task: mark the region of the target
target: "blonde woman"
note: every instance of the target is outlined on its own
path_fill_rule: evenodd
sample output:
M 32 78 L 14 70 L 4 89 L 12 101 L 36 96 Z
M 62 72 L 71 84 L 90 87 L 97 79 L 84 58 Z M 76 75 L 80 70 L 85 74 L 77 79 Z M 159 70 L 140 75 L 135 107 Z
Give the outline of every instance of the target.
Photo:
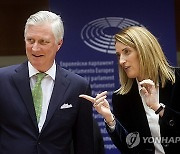
M 124 29 L 115 35 L 115 46 L 119 64 L 119 70 L 120 88 L 113 93 L 112 100 L 113 111 L 112 113 L 106 98 L 107 93 L 106 91 L 99 94 L 94 98 L 87 95 L 81 95 L 79 96 L 92 102 L 95 109 L 104 117 L 108 132 L 113 142 L 122 153 L 159 154 L 171 154 L 180 152 L 178 146 L 180 146 L 180 102 L 179 104 L 180 97 L 179 93 L 180 89 L 180 69 L 170 66 L 164 54 L 160 45 L 154 35 L 144 27 L 132 26 Z

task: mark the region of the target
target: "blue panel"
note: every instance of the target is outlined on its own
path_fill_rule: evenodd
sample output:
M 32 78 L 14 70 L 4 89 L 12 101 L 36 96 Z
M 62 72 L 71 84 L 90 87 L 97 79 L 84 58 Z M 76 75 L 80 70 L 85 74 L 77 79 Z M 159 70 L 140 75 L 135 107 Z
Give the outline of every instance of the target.
M 142 25 L 148 28 L 158 39 L 168 59 L 173 66 L 177 65 L 176 56 L 176 50 L 174 8 L 174 1 L 170 0 L 155 0 L 147 1 L 141 0 L 137 1 L 127 0 L 114 0 L 110 1 L 104 0 L 92 0 L 88 1 L 82 0 L 74 1 L 76 0 L 49 0 L 50 8 L 54 13 L 60 14 L 64 22 L 65 32 L 64 42 L 56 58 L 58 63 L 62 66 L 70 70 L 83 76 L 90 81 L 92 88 L 92 94 L 93 96 L 100 92 L 106 90 L 109 92 L 108 99 L 111 104 L 111 98 L 113 91 L 119 88 L 119 85 L 117 69 L 117 62 L 115 54 L 113 35 L 120 29 L 129 25 Z M 120 153 L 112 143 L 105 129 L 102 117 L 94 111 L 94 116 L 98 122 L 100 128 L 103 135 L 107 154 L 116 154 Z

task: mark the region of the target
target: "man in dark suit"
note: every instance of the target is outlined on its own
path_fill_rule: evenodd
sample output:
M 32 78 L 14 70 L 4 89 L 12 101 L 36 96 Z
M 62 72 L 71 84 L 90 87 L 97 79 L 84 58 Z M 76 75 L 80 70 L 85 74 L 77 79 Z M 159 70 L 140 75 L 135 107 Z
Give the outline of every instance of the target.
M 26 23 L 24 34 L 26 46 L 26 52 L 28 61 L 22 64 L 6 67 L 0 69 L 0 138 L 0 154 L 69 154 L 72 141 L 74 143 L 74 154 L 93 154 L 94 152 L 92 108 L 90 103 L 88 103 L 84 100 L 79 98 L 79 94 L 85 93 L 89 96 L 91 92 L 89 84 L 83 78 L 64 69 L 57 65 L 55 61 L 55 57 L 62 44 L 63 40 L 64 30 L 61 17 L 49 11 L 40 11 L 30 16 Z M 39 105 L 39 109 L 36 108 L 37 104 L 34 104 L 36 99 L 33 97 L 32 92 L 36 86 L 38 73 L 45 73 L 45 76 L 42 80 L 40 85 L 42 92 L 42 101 Z M 36 115 L 40 115 L 39 119 Z

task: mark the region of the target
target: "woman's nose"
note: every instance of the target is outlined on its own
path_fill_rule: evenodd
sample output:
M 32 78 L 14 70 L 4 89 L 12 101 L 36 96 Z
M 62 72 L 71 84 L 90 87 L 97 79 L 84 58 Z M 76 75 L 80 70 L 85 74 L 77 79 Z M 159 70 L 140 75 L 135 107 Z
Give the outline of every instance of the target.
M 126 61 L 126 59 L 122 56 L 120 56 L 119 61 L 120 65 L 123 65 Z

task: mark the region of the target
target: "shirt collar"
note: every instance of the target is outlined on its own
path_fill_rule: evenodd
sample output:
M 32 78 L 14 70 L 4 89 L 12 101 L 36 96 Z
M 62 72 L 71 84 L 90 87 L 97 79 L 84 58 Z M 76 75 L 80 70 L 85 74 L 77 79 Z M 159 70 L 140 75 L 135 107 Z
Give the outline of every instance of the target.
M 46 73 L 46 74 L 50 76 L 54 81 L 55 79 L 56 69 L 56 65 L 54 60 L 52 67 L 44 73 Z M 32 64 L 28 61 L 29 75 L 30 78 L 38 73 L 39 73 L 39 71 L 31 65 Z
M 139 94 L 142 88 L 142 86 L 140 85 L 138 80 L 136 78 L 136 81 L 138 86 Z

